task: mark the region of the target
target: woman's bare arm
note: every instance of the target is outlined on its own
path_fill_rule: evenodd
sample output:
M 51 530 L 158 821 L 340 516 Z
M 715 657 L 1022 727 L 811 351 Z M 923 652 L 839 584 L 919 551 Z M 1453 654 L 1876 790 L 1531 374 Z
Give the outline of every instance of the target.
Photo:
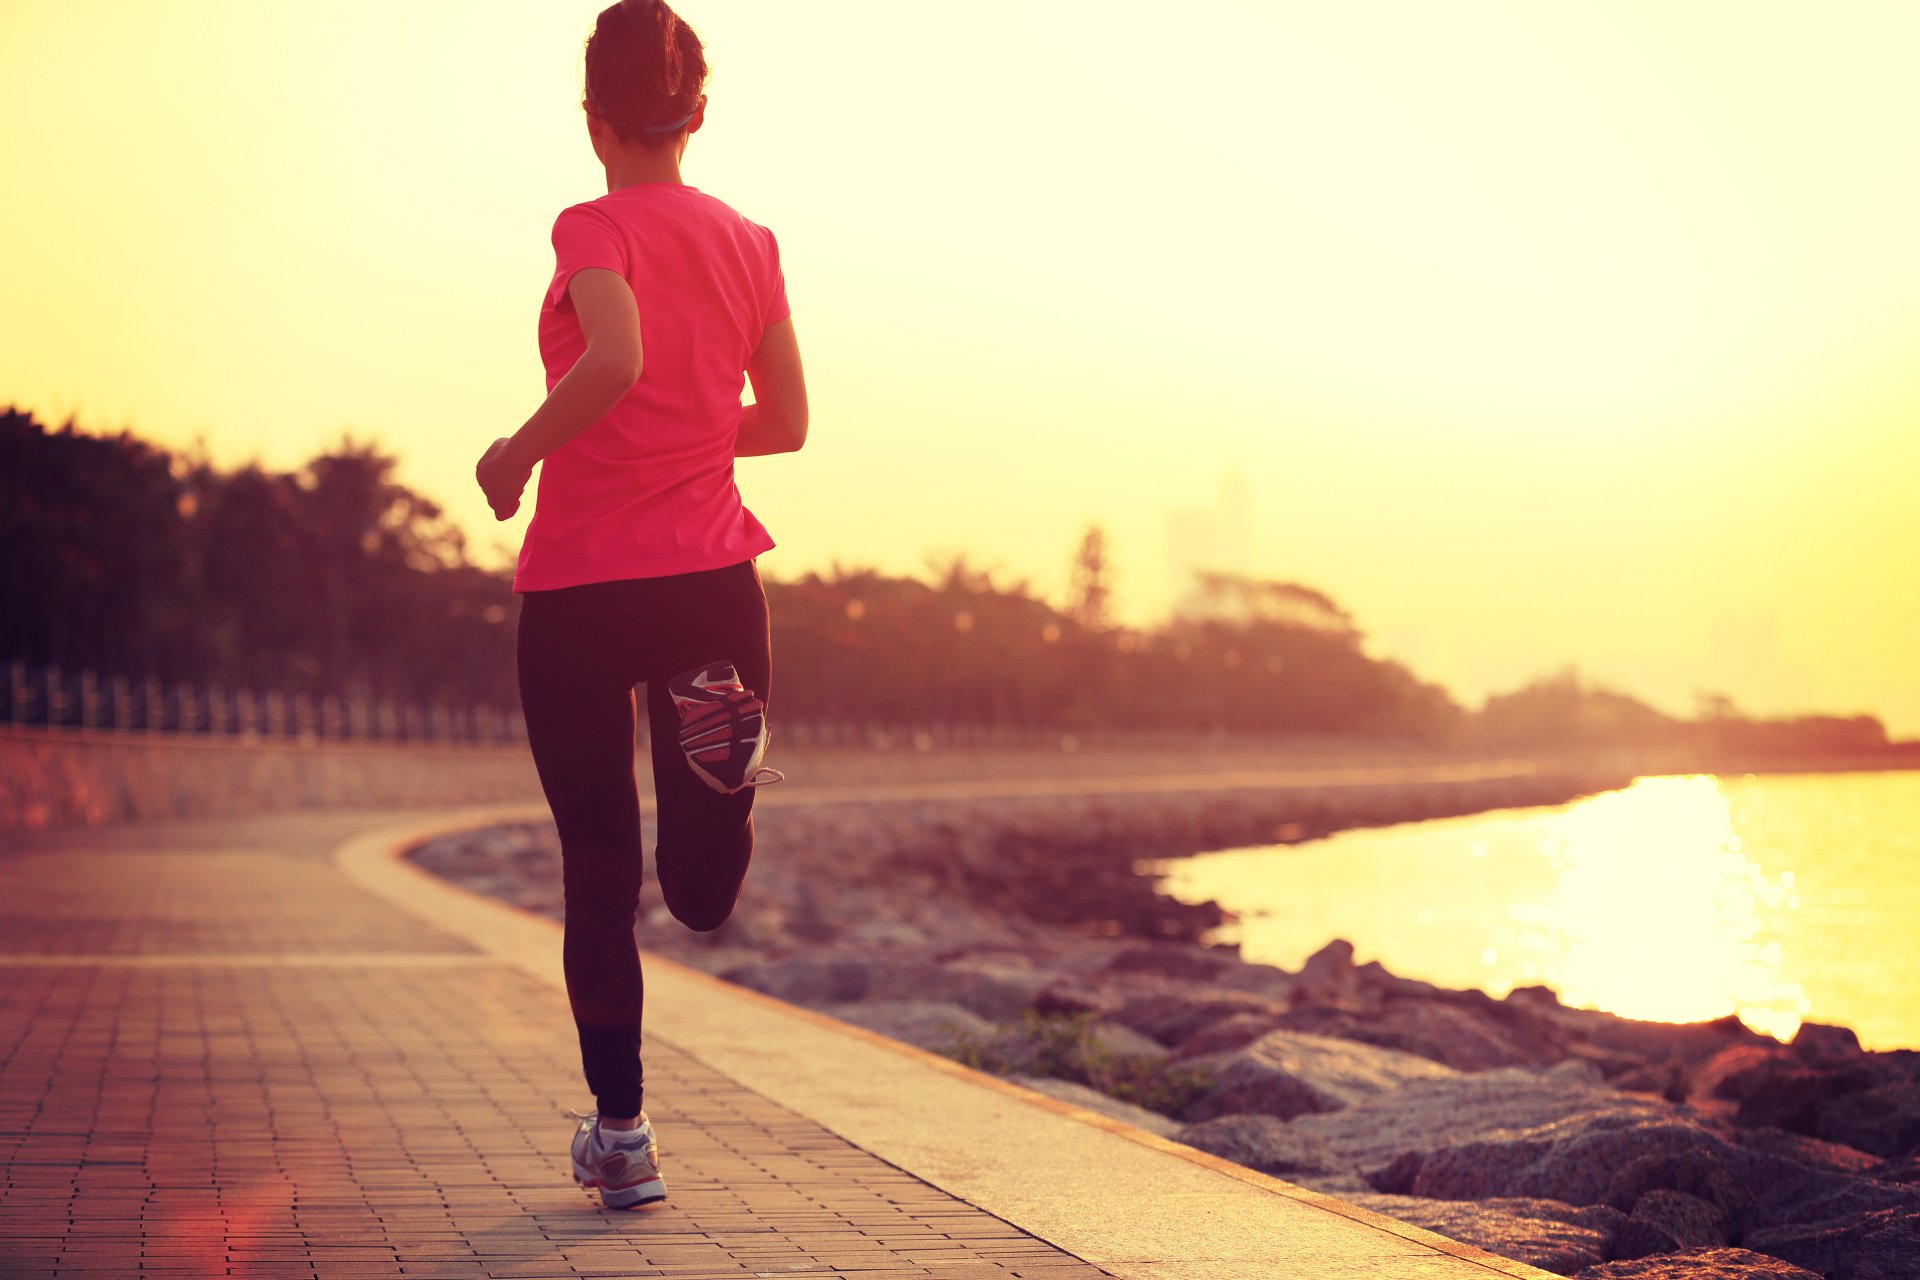
M 756 456 L 797 451 L 805 444 L 808 426 L 808 403 L 800 355 L 791 315 L 767 327 L 746 368 L 756 401 L 743 409 L 735 450 L 737 457 Z
M 582 268 L 568 281 L 568 295 L 580 320 L 587 347 L 573 366 L 559 379 L 536 411 L 512 437 L 496 439 L 476 466 L 476 476 L 498 520 L 509 519 L 516 511 L 534 465 L 594 423 L 623 398 L 638 380 L 643 369 L 643 351 L 636 301 L 624 276 L 604 268 Z

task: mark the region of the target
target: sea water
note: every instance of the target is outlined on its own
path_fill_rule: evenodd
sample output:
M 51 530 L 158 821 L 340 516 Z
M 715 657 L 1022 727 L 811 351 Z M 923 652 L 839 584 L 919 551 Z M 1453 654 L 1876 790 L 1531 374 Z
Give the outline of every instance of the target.
M 1641 777 L 1625 788 L 1562 805 L 1350 831 L 1297 845 L 1221 851 L 1159 864 L 1163 890 L 1184 901 L 1213 898 L 1239 918 L 1220 933 L 1249 959 L 1294 968 L 1332 938 L 1351 940 L 1360 961 L 1376 959 L 1399 975 L 1502 995 L 1516 986 L 1544 983 L 1568 1003 L 1650 1020 L 1693 1021 L 1735 1013 L 1755 1029 L 1789 1039 L 1803 1019 L 1851 1026 L 1867 1048 L 1920 1047 L 1920 771 L 1775 775 Z

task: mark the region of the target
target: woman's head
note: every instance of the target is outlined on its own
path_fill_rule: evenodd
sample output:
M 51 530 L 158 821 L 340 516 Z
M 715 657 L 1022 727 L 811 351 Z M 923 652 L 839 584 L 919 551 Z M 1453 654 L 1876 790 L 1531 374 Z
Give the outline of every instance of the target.
M 702 109 L 707 68 L 701 41 L 664 0 L 621 0 L 601 11 L 585 49 L 586 111 L 609 127 L 619 142 L 660 151 L 680 140 Z

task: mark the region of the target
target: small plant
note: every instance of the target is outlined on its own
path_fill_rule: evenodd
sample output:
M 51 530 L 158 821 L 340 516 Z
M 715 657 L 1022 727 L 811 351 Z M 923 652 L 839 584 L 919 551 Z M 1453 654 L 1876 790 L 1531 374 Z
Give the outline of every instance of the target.
M 1027 1009 L 1018 1025 L 981 1036 L 957 1030 L 947 1054 L 965 1065 L 997 1075 L 1020 1074 L 1063 1079 L 1082 1084 L 1121 1100 L 1177 1119 L 1192 1100 L 1212 1086 L 1212 1076 L 1204 1070 L 1171 1068 L 1153 1060 L 1117 1054 L 1098 1041 L 1099 1018 L 1091 1013 L 1046 1015 Z

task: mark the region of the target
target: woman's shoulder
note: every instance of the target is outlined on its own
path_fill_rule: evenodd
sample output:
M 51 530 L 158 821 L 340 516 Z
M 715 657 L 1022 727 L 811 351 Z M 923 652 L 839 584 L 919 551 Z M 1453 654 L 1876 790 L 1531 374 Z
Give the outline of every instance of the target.
M 750 218 L 724 199 L 689 186 L 686 190 L 694 200 L 699 201 L 712 217 L 719 221 L 735 223 L 770 237 L 772 233 L 766 226 Z
M 645 183 L 621 188 L 568 206 L 560 212 L 562 216 L 585 209 L 618 222 L 679 211 L 683 216 L 690 215 L 699 220 L 742 227 L 770 238 L 773 234 L 767 226 L 747 216 L 726 200 L 688 184 Z

